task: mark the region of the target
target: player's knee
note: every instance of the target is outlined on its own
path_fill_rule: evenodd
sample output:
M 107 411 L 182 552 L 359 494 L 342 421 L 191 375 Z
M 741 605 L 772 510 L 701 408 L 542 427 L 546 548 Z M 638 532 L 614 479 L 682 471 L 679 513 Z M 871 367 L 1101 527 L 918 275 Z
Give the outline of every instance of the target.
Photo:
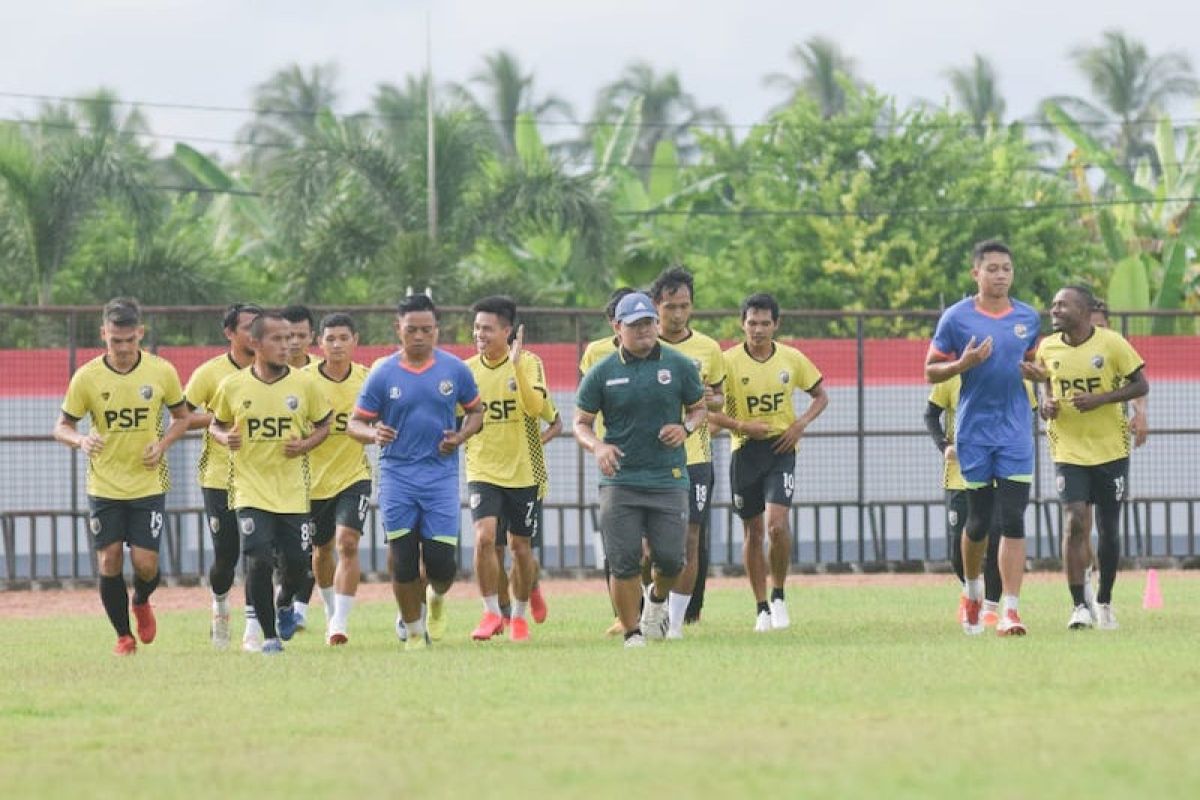
M 495 548 L 496 544 L 496 532 L 494 526 L 484 526 L 480 525 L 475 531 L 477 548 Z
M 336 542 L 336 548 L 339 558 L 343 559 L 348 558 L 354 559 L 358 557 L 359 547 L 359 535 L 352 531 L 343 531 L 338 534 Z
M 514 556 L 524 556 L 532 552 L 530 538 L 510 534 L 509 539 L 509 548 Z
M 265 581 L 269 583 L 272 579 L 274 564 L 274 558 L 267 548 L 261 548 L 246 552 L 246 562 L 247 580 L 259 582 Z
M 391 542 L 389 546 L 389 555 L 388 564 L 393 582 L 401 584 L 412 583 L 420 578 L 420 563 L 416 552 L 410 546 L 405 537 Z M 414 533 L 407 536 L 414 536 Z
M 424 563 L 426 575 L 431 583 L 447 585 L 452 582 L 457 571 L 456 547 L 446 543 L 434 541 L 425 541 L 422 548 L 422 559 Z
M 123 568 L 123 552 L 121 548 L 121 543 L 117 542 L 113 546 L 105 547 L 97 552 L 97 561 L 100 574 L 104 576 L 112 576 L 120 574 Z
M 997 516 L 1000 533 L 1004 538 L 1021 539 L 1025 538 L 1025 524 L 1023 508 L 1003 507 L 998 510 Z

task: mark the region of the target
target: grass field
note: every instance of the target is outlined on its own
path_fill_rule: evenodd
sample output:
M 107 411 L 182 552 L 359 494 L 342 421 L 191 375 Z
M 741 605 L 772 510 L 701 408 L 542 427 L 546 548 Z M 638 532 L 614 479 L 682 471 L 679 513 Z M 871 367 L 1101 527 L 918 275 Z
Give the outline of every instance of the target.
M 113 639 L 97 603 L 92 614 L 0 620 L 6 654 L 0 661 L 0 794 L 5 797 L 576 797 L 591 796 L 738 797 L 1195 797 L 1200 791 L 1200 579 L 1164 575 L 1165 609 L 1140 610 L 1141 573 L 1125 573 L 1116 595 L 1121 631 L 1068 632 L 1066 590 L 1058 581 L 1038 580 L 1028 586 L 1022 612 L 1032 632 L 1026 639 L 965 638 L 953 623 L 952 585 L 796 585 L 789 595 L 794 629 L 755 636 L 747 590 L 724 589 L 711 593 L 704 622 L 682 641 L 630 652 L 600 634 L 609 621 L 607 601 L 599 594 L 551 598 L 551 617 L 530 646 L 467 641 L 479 608 L 465 599 L 452 602 L 448 640 L 423 653 L 403 654 L 392 632 L 393 606 L 379 601 L 355 608 L 351 646 L 331 651 L 312 633 L 300 634 L 281 658 L 210 650 L 206 643 L 207 611 L 161 612 L 159 641 L 126 660 L 108 655 Z

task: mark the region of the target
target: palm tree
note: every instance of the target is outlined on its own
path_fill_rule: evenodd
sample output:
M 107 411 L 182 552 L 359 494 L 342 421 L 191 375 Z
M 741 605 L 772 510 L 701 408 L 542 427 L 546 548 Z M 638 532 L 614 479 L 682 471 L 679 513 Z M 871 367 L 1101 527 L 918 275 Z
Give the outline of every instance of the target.
M 764 78 L 764 85 L 781 88 L 788 92 L 788 105 L 799 95 L 807 95 L 819 104 L 823 118 L 828 119 L 842 112 L 846 108 L 847 98 L 844 82 L 857 83 L 855 61 L 840 51 L 840 47 L 832 40 L 821 36 L 813 36 L 801 44 L 794 46 L 788 56 L 799 66 L 799 77 L 781 73 L 771 73 Z
M 691 135 L 694 128 L 701 125 L 727 125 L 724 114 L 716 107 L 701 107 L 692 94 L 684 91 L 678 73 L 673 71 L 658 75 L 649 63 L 637 62 L 627 66 L 619 79 L 600 90 L 595 118 L 599 124 L 613 124 L 635 97 L 642 97 L 641 124 L 631 163 L 640 167 L 644 174 L 650 167 L 657 144 L 664 140 L 674 142 L 680 154 L 685 157 L 694 150 L 694 142 Z
M 504 50 L 499 50 L 484 57 L 484 67 L 470 78 L 470 82 L 482 87 L 487 96 L 480 102 L 465 86 L 457 85 L 451 88 L 464 103 L 474 108 L 480 119 L 488 122 L 494 130 L 498 151 L 508 158 L 515 156 L 515 128 L 518 115 L 524 113 L 532 114 L 536 118 L 555 115 L 565 120 L 571 119 L 573 112 L 568 102 L 552 95 L 539 99 L 535 97 L 533 73 L 526 73 L 516 56 Z
M 1118 161 L 1131 171 L 1139 158 L 1147 157 L 1156 170 L 1160 168 L 1150 139 L 1155 118 L 1165 112 L 1172 101 L 1197 97 L 1200 93 L 1200 84 L 1195 77 L 1189 56 L 1180 50 L 1152 56 L 1144 44 L 1117 30 L 1104 31 L 1101 44 L 1074 48 L 1071 58 L 1088 83 L 1092 98 L 1062 97 L 1051 98 L 1079 120 L 1103 128 L 1107 119 L 1116 122 L 1117 130 L 1107 138 L 1117 151 Z
M 950 82 L 953 98 L 959 109 L 970 116 L 977 134 L 982 136 L 989 127 L 1002 124 L 1006 106 L 1005 102 L 999 91 L 997 74 L 992 64 L 980 54 L 976 54 L 971 66 L 963 68 L 953 68 L 946 71 L 945 75 Z
M 9 266 L 33 281 L 38 306 L 50 302 L 54 278 L 75 247 L 79 228 L 88 217 L 105 202 L 115 203 L 126 212 L 141 230 L 149 230 L 158 218 L 163 199 L 152 192 L 145 179 L 149 161 L 145 151 L 120 135 L 121 126 L 91 128 L 86 107 L 80 117 L 66 114 L 75 130 L 62 126 L 62 109 L 50 109 L 41 121 L 54 126 L 25 130 L 17 124 L 0 125 L 0 210 Z
M 241 135 L 248 150 L 248 159 L 251 166 L 262 166 L 284 151 L 312 138 L 315 134 L 317 116 L 321 111 L 333 108 L 338 98 L 337 84 L 338 70 L 334 64 L 312 65 L 306 71 L 297 63 L 277 72 L 254 89 L 255 118 L 243 128 Z

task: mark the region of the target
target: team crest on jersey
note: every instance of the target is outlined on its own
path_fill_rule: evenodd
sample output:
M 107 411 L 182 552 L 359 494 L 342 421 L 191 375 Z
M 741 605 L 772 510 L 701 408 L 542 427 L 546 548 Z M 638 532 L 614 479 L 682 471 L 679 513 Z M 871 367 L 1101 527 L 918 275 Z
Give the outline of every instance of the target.
M 242 535 L 248 536 L 254 533 L 255 529 L 255 523 L 253 518 L 248 517 L 240 520 L 240 527 Z
M 1094 368 L 1098 369 L 1102 368 L 1104 363 L 1104 359 L 1102 355 L 1097 354 L 1092 358 L 1091 362 Z
M 290 395 L 286 396 L 284 401 L 287 408 L 293 411 L 297 410 L 299 406 L 299 399 L 295 396 Z
M 664 385 L 668 385 L 671 383 L 672 377 L 671 373 L 669 369 L 660 369 L 657 373 L 657 379 L 660 384 Z
M 389 398 L 393 400 L 398 400 L 401 396 L 401 388 L 398 386 L 392 386 L 389 390 Z
M 438 389 L 441 394 L 448 397 L 454 392 L 454 385 L 452 381 L 448 380 L 444 380 L 439 383 Z
M 111 396 L 110 392 L 105 391 L 101 393 L 101 396 L 102 400 L 107 401 L 109 400 Z
M 507 384 L 509 391 L 517 391 L 517 385 L 515 377 L 509 377 Z
M 1057 371 L 1060 367 L 1060 362 L 1056 360 L 1052 362 L 1052 368 Z
M 1013 330 L 1014 334 L 1019 338 L 1024 339 L 1027 335 L 1028 331 L 1027 326 L 1022 323 L 1018 323 L 1014 325 Z
M 790 379 L 790 374 L 786 371 L 781 371 L 779 378 L 782 383 L 785 384 L 789 383 Z
M 139 389 L 139 395 L 145 400 L 150 400 L 153 395 L 153 390 L 151 386 L 147 385 L 142 385 Z
M 89 526 L 91 533 L 95 536 L 97 536 L 101 533 L 102 527 L 101 520 L 97 517 L 91 517 L 89 521 Z
M 248 409 L 252 406 L 252 401 L 249 399 L 244 399 L 242 405 L 244 409 Z
M 742 385 L 747 385 L 749 382 L 749 377 L 742 377 L 741 380 Z
M 469 504 L 471 509 L 477 509 L 481 502 L 481 494 L 476 492 L 477 493 L 471 493 L 469 497 Z

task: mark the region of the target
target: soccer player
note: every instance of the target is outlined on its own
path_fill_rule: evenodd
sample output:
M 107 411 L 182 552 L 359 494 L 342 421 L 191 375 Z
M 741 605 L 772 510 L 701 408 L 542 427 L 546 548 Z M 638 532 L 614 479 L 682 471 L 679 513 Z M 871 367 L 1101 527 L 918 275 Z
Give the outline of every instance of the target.
M 526 617 L 535 570 L 531 541 L 538 527 L 541 487 L 548 480 L 539 423 L 548 395 L 542 363 L 536 355 L 524 350 L 524 326 L 513 331 L 517 311 L 515 303 L 507 297 L 493 296 L 474 303 L 473 337 L 479 353 L 465 362 L 475 379 L 483 405 L 483 428 L 466 446 L 466 469 L 470 507 L 475 530 L 474 570 L 484 605 L 484 613 L 471 638 L 481 642 L 503 632 L 504 622 L 498 598 L 498 574 L 502 561 L 496 559 L 497 524 L 503 518 L 513 559 L 511 590 L 514 600 L 509 631 L 511 641 L 529 641 L 529 629 Z
M 380 505 L 390 552 L 393 587 L 406 633 L 405 651 L 426 648 L 429 639 L 440 640 L 446 627 L 444 596 L 453 582 L 457 568 L 456 551 L 459 533 L 458 448 L 482 428 L 482 406 L 476 382 L 463 360 L 437 347 L 439 313 L 428 295 L 409 295 L 398 307 L 396 330 L 401 346 L 400 353 L 375 362 L 361 392 L 347 430 L 357 441 L 380 445 Z M 422 565 L 428 582 L 428 620 L 421 619 Z M 465 412 L 461 426 L 456 431 L 456 406 Z
M 657 312 L 649 296 L 637 291 L 620 299 L 615 312 L 620 347 L 586 373 L 578 389 L 574 433 L 581 446 L 593 453 L 602 476 L 600 483 L 600 525 L 607 559 L 612 575 L 610 592 L 623 626 L 626 647 L 644 647 L 646 638 L 662 639 L 667 633 L 667 597 L 683 565 L 688 507 L 688 484 L 684 441 L 704 422 L 707 412 L 699 373 L 688 358 L 657 341 Z M 643 536 L 648 541 L 655 579 L 648 590 L 640 622 L 638 617 Z M 605 416 L 606 432 L 602 441 L 592 427 L 600 412 Z
M 189 416 L 177 372 L 170 363 L 140 349 L 144 331 L 137 301 L 120 297 L 105 304 L 100 332 L 107 351 L 83 365 L 72 376 L 54 432 L 55 440 L 84 453 L 88 457 L 87 490 L 90 509 L 89 523 L 98 560 L 100 597 L 118 638 L 113 652 L 119 655 L 135 654 L 137 643 L 130 631 L 130 601 L 123 572 L 123 545 L 129 546 L 134 575 L 132 604 L 139 640 L 148 645 L 156 636 L 156 620 L 149 601 L 160 580 L 158 557 L 169 478 L 165 453 L 188 429 Z M 76 426 L 85 416 L 90 418 L 91 430 L 83 435 Z M 170 409 L 171 422 L 164 432 L 162 408 Z
M 311 571 L 310 476 L 308 454 L 328 437 L 331 410 L 315 381 L 307 374 L 287 366 L 289 322 L 277 313 L 262 313 L 251 324 L 251 343 L 256 355 L 250 367 L 224 378 L 212 402 L 210 434 L 232 452 L 228 502 L 235 509 L 247 566 L 247 588 L 265 637 L 261 649 L 264 654 L 282 653 L 281 639 L 290 639 L 295 630 L 292 607 L 275 609 L 272 580 L 273 569 L 278 558 L 285 595 L 295 590 Z
M 957 420 L 956 455 L 967 486 L 967 518 L 961 543 L 968 598 L 963 630 L 970 635 L 982 633 L 981 613 L 984 596 L 982 566 L 991 527 L 996 525 L 1002 538 L 998 553 L 1002 585 L 1003 610 L 996 628 L 998 635 L 1024 635 L 1027 629 L 1020 618 L 1018 604 L 1025 563 L 1024 519 L 1033 473 L 1033 421 L 1023 379 L 1038 380 L 1030 362 L 1038 336 L 1039 318 L 1033 307 L 1009 297 L 1014 271 L 1011 249 L 997 240 L 979 242 L 973 250 L 971 272 L 979 291 L 951 306 L 940 317 L 926 358 L 925 376 L 934 385 L 962 375 Z
M 689 477 L 689 518 L 685 551 L 685 564 L 668 601 L 669 638 L 682 638 L 685 620 L 698 621 L 703 601 L 703 593 L 708 565 L 708 524 L 714 479 L 710 430 L 706 420 L 688 437 L 685 444 Z M 709 412 L 720 412 L 724 406 L 723 383 L 726 375 L 721 346 L 713 339 L 692 329 L 690 325 L 694 294 L 693 275 L 681 266 L 672 266 L 661 273 L 650 288 L 650 295 L 656 306 L 660 321 L 659 340 L 673 347 L 693 361 L 705 387 L 705 400 Z
M 286 307 L 281 313 L 289 324 L 288 347 L 288 365 L 296 369 L 300 369 L 310 366 L 314 360 L 308 351 L 314 342 L 315 330 L 315 318 L 313 312 L 305 305 L 294 304 Z
M 250 331 L 253 320 L 263 312 L 258 305 L 235 303 L 226 310 L 223 320 L 224 335 L 229 342 L 229 351 L 202 363 L 191 375 L 184 393 L 192 413 L 190 429 L 204 429 L 199 464 L 199 477 L 207 523 L 213 547 L 213 558 L 208 575 L 212 601 L 212 617 L 210 635 L 213 646 L 219 649 L 227 648 L 230 641 L 230 611 L 228 595 L 234 581 L 241 545 L 236 516 L 228 499 L 229 453 L 210 433 L 212 401 L 222 380 L 250 365 L 254 358 Z M 244 648 L 249 651 L 261 650 L 262 630 L 257 619 L 246 588 Z
M 765 632 L 787 628 L 791 624 L 785 597 L 785 584 L 791 561 L 790 510 L 794 495 L 796 451 L 804 432 L 829 404 L 821 373 L 800 350 L 775 341 L 780 311 L 778 303 L 770 294 L 761 293 L 749 295 L 740 306 L 744 341 L 725 351 L 725 412 L 712 415 L 713 422 L 730 430 L 733 436 L 730 476 L 734 507 L 744 526 L 743 558 L 756 603 L 755 632 Z M 811 397 L 805 410 L 797 417 L 793 403 L 793 393 L 804 392 Z M 764 538 L 769 538 L 771 590 L 769 603 L 766 591 L 768 562 L 764 551 Z
M 309 455 L 312 475 L 313 572 L 325 606 L 327 617 L 326 641 L 330 645 L 345 645 L 348 641 L 348 621 L 361 576 L 358 551 L 371 496 L 371 470 L 362 444 L 347 434 L 347 426 L 369 369 L 353 360 L 359 337 L 353 319 L 346 313 L 332 313 L 320 322 L 318 343 L 324 357 L 304 370 L 314 378 L 333 410 L 329 437 Z M 307 597 L 302 590 L 296 601 L 307 603 Z M 312 580 L 305 587 L 311 596 Z M 334 561 L 335 545 L 337 552 L 336 569 Z
M 1091 323 L 1091 312 L 1095 299 L 1086 287 L 1067 286 L 1056 293 L 1050 311 L 1055 332 L 1039 343 L 1036 363 L 1048 381 L 1048 391 L 1042 401 L 1041 414 L 1048 422 L 1048 439 L 1056 469 L 1059 494 L 1065 508 L 1066 528 L 1062 543 L 1064 565 L 1073 607 L 1068 623 L 1070 629 L 1088 629 L 1094 625 L 1109 630 L 1118 628 L 1111 597 L 1119 560 L 1119 516 L 1127 488 L 1130 430 L 1122 404 L 1146 395 L 1150 387 L 1143 373 L 1144 361 L 1119 333 Z M 1099 540 L 1099 587 L 1096 597 L 1099 618 L 1094 621 L 1084 593 L 1085 572 L 1090 563 L 1089 542 L 1091 527 L 1090 505 L 1095 505 Z

